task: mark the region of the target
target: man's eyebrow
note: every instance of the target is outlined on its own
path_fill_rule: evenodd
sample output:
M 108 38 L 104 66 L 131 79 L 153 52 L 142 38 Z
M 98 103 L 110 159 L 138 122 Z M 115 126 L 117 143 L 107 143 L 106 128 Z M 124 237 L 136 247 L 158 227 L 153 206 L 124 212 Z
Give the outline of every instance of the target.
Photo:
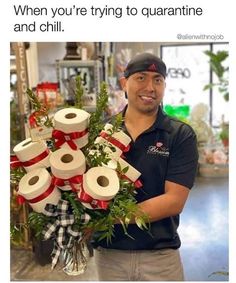
M 140 71 L 142 72 L 137 72 L 136 75 L 140 75 L 140 74 L 144 75 L 148 75 L 147 74 L 148 71 Z M 164 77 L 159 73 L 155 73 L 155 76 L 153 77 Z

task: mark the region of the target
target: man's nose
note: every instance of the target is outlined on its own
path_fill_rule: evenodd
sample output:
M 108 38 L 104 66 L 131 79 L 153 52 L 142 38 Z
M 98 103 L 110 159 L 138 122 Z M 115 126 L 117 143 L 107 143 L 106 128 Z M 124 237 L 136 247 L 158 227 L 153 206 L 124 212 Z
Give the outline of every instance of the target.
M 145 86 L 146 90 L 147 90 L 151 92 L 154 91 L 154 83 L 152 79 L 148 79 L 146 84 L 146 88 Z

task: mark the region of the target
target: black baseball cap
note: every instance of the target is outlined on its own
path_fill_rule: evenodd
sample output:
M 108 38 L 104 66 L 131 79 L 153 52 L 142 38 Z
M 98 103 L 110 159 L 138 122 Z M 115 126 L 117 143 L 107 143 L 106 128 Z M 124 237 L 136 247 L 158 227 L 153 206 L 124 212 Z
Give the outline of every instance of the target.
M 164 62 L 158 57 L 152 54 L 148 53 L 143 53 L 138 55 L 137 55 L 132 59 L 131 59 L 126 68 L 124 72 L 124 77 L 127 78 L 131 75 L 138 72 L 147 71 L 160 73 L 165 79 L 166 75 L 166 66 Z

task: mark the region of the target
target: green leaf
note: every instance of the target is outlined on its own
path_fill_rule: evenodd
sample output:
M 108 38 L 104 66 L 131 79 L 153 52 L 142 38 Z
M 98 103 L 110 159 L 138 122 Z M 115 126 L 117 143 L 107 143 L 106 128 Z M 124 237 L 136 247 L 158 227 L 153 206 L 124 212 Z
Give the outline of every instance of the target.
M 123 167 L 122 172 L 124 174 L 126 174 L 129 169 L 129 166 L 128 166 L 124 168 Z

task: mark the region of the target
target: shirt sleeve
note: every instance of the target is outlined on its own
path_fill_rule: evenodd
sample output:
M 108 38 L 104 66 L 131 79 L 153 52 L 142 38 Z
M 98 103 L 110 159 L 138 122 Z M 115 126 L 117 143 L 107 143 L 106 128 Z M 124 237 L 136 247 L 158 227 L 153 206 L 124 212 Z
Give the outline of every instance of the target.
M 196 136 L 193 130 L 189 125 L 183 124 L 179 129 L 174 140 L 171 148 L 170 153 L 167 172 L 166 176 L 166 180 L 182 185 L 190 189 L 193 187 L 198 165 L 198 156 L 197 141 Z

